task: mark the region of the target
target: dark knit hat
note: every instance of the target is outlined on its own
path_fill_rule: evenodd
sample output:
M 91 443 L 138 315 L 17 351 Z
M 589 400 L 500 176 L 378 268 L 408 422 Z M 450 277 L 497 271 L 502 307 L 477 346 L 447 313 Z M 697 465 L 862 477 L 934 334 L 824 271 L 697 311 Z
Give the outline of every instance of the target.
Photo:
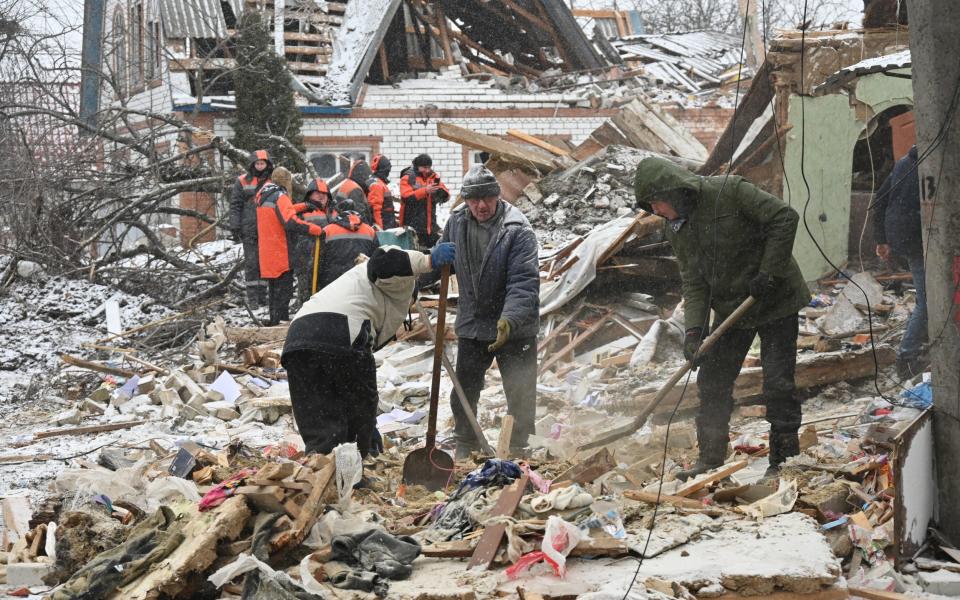
M 413 163 L 414 167 L 432 167 L 432 158 L 427 154 L 421 154 L 414 158 Z
M 500 196 L 501 188 L 494 174 L 487 168 L 483 165 L 472 165 L 464 177 L 461 189 L 461 194 L 464 200 L 494 197 Z
M 377 248 L 373 255 L 367 262 L 367 273 L 368 279 L 372 282 L 393 277 L 405 277 L 412 276 L 413 272 L 409 256 L 405 251 L 397 248 L 383 249 L 385 248 Z

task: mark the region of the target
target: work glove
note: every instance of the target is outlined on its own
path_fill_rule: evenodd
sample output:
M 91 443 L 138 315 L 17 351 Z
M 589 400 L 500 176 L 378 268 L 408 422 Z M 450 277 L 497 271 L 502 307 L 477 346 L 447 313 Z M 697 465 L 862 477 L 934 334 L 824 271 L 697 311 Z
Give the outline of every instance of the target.
M 494 353 L 501 348 L 508 340 L 511 333 L 511 327 L 509 321 L 506 319 L 500 318 L 497 323 L 497 336 L 495 341 L 488 346 L 488 352 Z
M 749 291 L 751 296 L 758 300 L 762 299 L 773 291 L 774 283 L 773 277 L 760 271 L 749 283 Z
M 239 229 L 232 229 L 231 232 L 231 238 L 233 242 L 239 243 L 242 241 L 242 237 L 241 230 Z
M 687 360 L 692 362 L 695 368 L 702 362 L 702 357 L 696 360 L 694 360 L 702 342 L 702 328 L 696 327 L 686 330 L 685 338 L 683 344 L 683 350 L 684 356 Z
M 451 242 L 440 242 L 430 251 L 431 261 L 431 266 L 435 268 L 446 265 L 449 265 L 454 263 L 456 256 L 456 245 Z

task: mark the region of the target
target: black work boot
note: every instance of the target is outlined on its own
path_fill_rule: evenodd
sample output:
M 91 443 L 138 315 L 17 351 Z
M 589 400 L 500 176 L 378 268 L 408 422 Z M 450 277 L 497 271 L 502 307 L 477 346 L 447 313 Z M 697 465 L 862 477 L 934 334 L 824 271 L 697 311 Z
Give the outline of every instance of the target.
M 721 466 L 725 461 L 729 439 L 728 432 L 724 429 L 719 429 L 711 427 L 705 427 L 698 425 L 698 435 L 699 455 L 697 461 L 688 469 L 682 470 L 677 473 L 677 478 L 684 481 Z
M 800 453 L 799 437 L 797 432 L 786 433 L 770 432 L 769 445 L 770 449 L 769 458 L 769 466 L 760 481 L 768 481 L 777 479 L 782 465 L 789 457 L 797 455 Z
M 462 440 L 457 440 L 455 454 L 455 461 L 458 462 L 470 459 L 472 454 L 480 450 L 479 446 Z

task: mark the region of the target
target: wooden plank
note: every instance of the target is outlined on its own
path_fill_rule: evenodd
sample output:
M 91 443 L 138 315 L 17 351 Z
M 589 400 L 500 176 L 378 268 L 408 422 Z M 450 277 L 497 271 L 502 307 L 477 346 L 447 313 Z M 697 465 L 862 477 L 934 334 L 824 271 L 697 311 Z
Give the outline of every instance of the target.
M 607 147 L 590 136 L 585 140 L 571 152 L 570 157 L 578 161 L 584 160 L 598 153 Z
M 670 148 L 673 154 L 702 163 L 708 158 L 708 153 L 705 147 L 680 123 L 667 113 L 637 98 L 627 105 L 624 110 L 634 112 L 647 128 Z
M 437 135 L 442 138 L 468 147 L 501 155 L 524 164 L 528 164 L 545 172 L 553 171 L 554 167 L 551 155 L 488 135 L 479 133 L 445 122 L 437 122 Z
M 136 372 L 119 368 L 111 367 L 98 362 L 81 359 L 65 353 L 58 353 L 59 358 L 64 362 L 70 365 L 90 370 L 126 378 L 130 378 L 137 374 Z
M 581 300 L 572 312 L 558 325 L 548 334 L 540 344 L 538 348 L 538 352 L 541 352 L 548 348 L 553 341 L 566 330 L 573 321 L 580 313 L 585 303 Z
M 699 501 L 675 495 L 661 494 L 659 497 L 659 502 L 669 504 L 683 508 L 692 509 L 703 509 L 705 506 Z M 658 500 L 657 494 L 653 493 L 636 490 L 626 490 L 623 494 L 626 498 L 651 504 L 656 504 Z
M 514 417 L 511 415 L 505 415 L 501 422 L 501 429 L 497 444 L 496 453 L 497 458 L 502 459 L 506 459 L 510 458 L 510 444 L 512 436 L 512 431 L 514 423 Z
M 599 537 L 581 541 L 570 552 L 569 557 L 594 556 L 618 557 L 628 555 L 630 551 L 628 544 L 624 541 L 603 537 Z M 474 540 L 457 540 L 448 542 L 441 542 L 423 546 L 421 552 L 423 556 L 433 558 L 466 558 L 472 556 L 477 545 Z
M 850 586 L 848 590 L 852 597 L 859 597 L 868 600 L 908 600 L 913 597 L 905 594 L 880 590 Z
M 608 323 L 610 312 L 608 311 L 600 316 L 591 326 L 559 351 L 543 362 L 538 370 L 539 375 L 546 372 L 565 356 L 574 350 L 587 339 L 598 331 Z
M 517 129 L 508 129 L 507 134 L 520 140 L 538 147 L 558 156 L 565 156 L 569 155 L 569 151 L 554 145 L 537 137 Z
M 145 600 L 158 597 L 180 597 L 194 574 L 205 572 L 218 557 L 217 549 L 219 542 L 236 540 L 252 515 L 243 496 L 235 496 L 227 499 L 221 506 L 201 514 L 194 508 L 181 517 L 184 524 L 182 529 L 183 541 L 164 559 L 150 566 L 150 570 L 142 576 L 119 588 L 107 598 L 113 600 Z M 193 597 L 191 593 L 182 597 Z
M 671 148 L 653 132 L 649 130 L 643 120 L 633 111 L 624 108 L 611 118 L 621 132 L 625 135 L 631 146 L 667 155 L 673 154 Z
M 872 348 L 865 348 L 861 350 L 799 356 L 795 374 L 795 384 L 798 389 L 802 389 L 872 376 L 875 371 Z M 742 369 L 734 385 L 734 399 L 740 401 L 754 398 L 762 394 L 763 375 L 761 366 Z M 696 382 L 691 380 L 687 386 L 684 402 L 680 405 L 680 409 L 694 407 L 699 403 L 699 391 Z M 877 345 L 877 359 L 881 368 L 891 365 L 895 362 L 895 349 L 885 345 Z M 645 407 L 656 394 L 656 388 L 640 389 L 634 399 L 626 401 L 629 406 Z M 671 411 L 680 397 L 681 389 L 674 389 L 665 397 L 657 414 Z
M 83 435 L 93 433 L 98 433 L 135 427 L 150 422 L 145 420 L 133 421 L 92 426 L 88 426 L 48 430 L 37 432 L 33 434 L 33 439 L 41 439 L 69 435 Z
M 310 482 L 312 486 L 310 493 L 302 507 L 299 514 L 288 531 L 283 532 L 276 540 L 274 544 L 274 551 L 290 548 L 299 545 L 303 540 L 307 532 L 313 525 L 323 507 L 322 500 L 325 490 L 335 474 L 335 465 L 330 463 L 315 473 Z
M 554 486 L 566 482 L 580 484 L 588 484 L 617 467 L 613 456 L 607 448 L 602 448 L 585 460 L 573 466 L 554 479 Z
M 3 519 L 4 547 L 0 549 L 5 551 L 17 541 L 24 537 L 30 530 L 29 524 L 32 514 L 29 498 L 24 496 L 6 497 L 0 503 Z
M 606 121 L 591 133 L 590 137 L 604 146 L 615 145 L 627 146 L 630 145 L 629 141 L 619 129 L 610 122 Z
M 468 568 L 480 567 L 485 571 L 493 561 L 506 533 L 506 524 L 499 523 L 485 528 L 468 564 Z M 520 479 L 503 489 L 488 517 L 505 516 L 512 516 L 525 492 L 529 478 L 525 473 Z
M 662 229 L 664 225 L 665 221 L 660 217 L 641 211 L 635 218 L 633 223 L 622 232 L 611 244 L 597 260 L 597 266 L 601 266 L 607 262 L 614 256 L 620 252 L 627 241 L 633 237 L 643 238 Z
M 282 325 L 271 327 L 252 327 L 248 328 L 238 327 L 226 327 L 224 331 L 227 341 L 237 345 L 239 349 L 249 346 L 265 344 L 272 342 L 285 341 L 289 325 Z
M 686 497 L 700 490 L 717 481 L 719 481 L 744 468 L 748 465 L 748 460 L 742 460 L 728 465 L 716 472 L 701 478 L 680 488 L 674 495 L 680 497 Z

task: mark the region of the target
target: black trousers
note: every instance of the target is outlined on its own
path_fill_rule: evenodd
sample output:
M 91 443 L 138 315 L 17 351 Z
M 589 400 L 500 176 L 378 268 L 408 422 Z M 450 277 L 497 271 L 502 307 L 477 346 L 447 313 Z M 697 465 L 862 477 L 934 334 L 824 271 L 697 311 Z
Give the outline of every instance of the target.
M 244 235 L 242 238 L 242 244 L 244 256 L 244 265 L 245 287 L 247 302 L 254 308 L 258 307 L 266 303 L 267 297 L 267 282 L 260 278 L 259 259 L 259 250 L 257 238 L 253 236 Z
M 511 441 L 511 447 L 526 447 L 528 438 L 535 430 L 537 363 L 537 349 L 536 338 L 531 337 L 509 341 L 495 353 L 488 352 L 486 347 L 493 342 L 462 338 L 458 339 L 458 350 L 456 368 L 457 377 L 462 385 L 470 405 L 475 413 L 487 370 L 495 357 L 501 373 L 509 414 L 514 417 Z M 470 446 L 476 446 L 478 442 L 456 395 L 456 390 L 452 390 L 451 405 L 455 421 L 455 435 L 457 442 Z
M 762 325 L 756 329 L 731 329 L 719 339 L 717 343 L 707 354 L 698 372 L 697 381 L 701 401 L 697 418 L 698 430 L 729 432 L 729 422 L 734 403 L 732 394 L 735 381 L 755 336 L 759 335 L 761 342 L 761 356 L 763 376 L 763 396 L 767 409 L 766 417 L 774 434 L 796 434 L 801 423 L 801 404 L 795 392 L 796 344 L 799 328 L 797 315 L 791 315 Z
M 269 305 L 269 319 L 268 326 L 273 326 L 278 325 L 281 321 L 285 321 L 289 320 L 289 306 L 293 293 L 293 285 L 294 277 L 293 272 L 288 270 L 278 278 L 268 279 Z
M 341 352 L 301 350 L 283 354 L 282 363 L 287 372 L 289 388 L 294 417 L 308 453 L 330 453 L 338 444 L 356 442 L 364 458 L 370 449 L 375 428 L 378 397 L 375 360 L 371 352 L 345 349 Z

